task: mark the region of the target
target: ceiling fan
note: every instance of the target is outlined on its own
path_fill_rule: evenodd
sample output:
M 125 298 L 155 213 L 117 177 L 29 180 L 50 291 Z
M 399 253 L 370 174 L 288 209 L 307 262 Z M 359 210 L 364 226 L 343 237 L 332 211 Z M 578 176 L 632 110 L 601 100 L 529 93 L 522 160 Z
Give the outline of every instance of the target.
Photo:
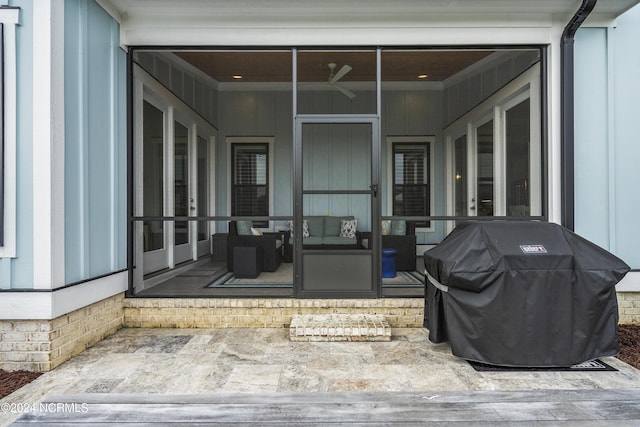
M 334 63 L 329 63 L 328 66 L 330 70 L 329 79 L 328 77 L 327 85 L 334 87 L 346 96 L 352 100 L 356 95 L 356 94 L 338 84 L 339 80 L 352 70 L 351 66 L 344 64 L 336 73 L 335 70 L 338 64 Z

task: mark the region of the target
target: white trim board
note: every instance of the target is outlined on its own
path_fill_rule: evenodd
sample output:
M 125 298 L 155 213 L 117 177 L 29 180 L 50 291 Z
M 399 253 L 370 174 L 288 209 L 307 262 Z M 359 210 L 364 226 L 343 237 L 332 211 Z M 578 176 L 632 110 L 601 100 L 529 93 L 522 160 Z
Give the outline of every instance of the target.
M 118 273 L 59 290 L 36 292 L 3 292 L 0 301 L 0 319 L 13 320 L 50 320 L 87 306 L 127 290 L 128 286 L 128 271 Z
M 634 271 L 628 273 L 618 284 L 616 287 L 616 292 L 640 292 L 640 271 Z

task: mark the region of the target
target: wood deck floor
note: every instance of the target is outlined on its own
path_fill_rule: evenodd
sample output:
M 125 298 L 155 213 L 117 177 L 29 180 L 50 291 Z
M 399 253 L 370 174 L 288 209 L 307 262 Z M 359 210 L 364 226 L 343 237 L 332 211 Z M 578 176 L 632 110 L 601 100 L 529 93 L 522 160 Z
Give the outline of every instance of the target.
M 549 391 L 409 393 L 405 392 L 305 393 L 282 393 L 227 395 L 172 395 L 86 394 L 54 396 L 46 400 L 53 411 L 38 411 L 25 414 L 13 424 L 19 426 L 34 423 L 53 425 L 103 424 L 108 425 L 162 424 L 251 425 L 348 425 L 357 424 L 371 426 L 382 425 L 405 426 L 425 425 L 436 426 L 522 426 L 526 425 L 547 426 L 623 426 L 640 425 L 640 391 L 633 390 L 547 390 Z

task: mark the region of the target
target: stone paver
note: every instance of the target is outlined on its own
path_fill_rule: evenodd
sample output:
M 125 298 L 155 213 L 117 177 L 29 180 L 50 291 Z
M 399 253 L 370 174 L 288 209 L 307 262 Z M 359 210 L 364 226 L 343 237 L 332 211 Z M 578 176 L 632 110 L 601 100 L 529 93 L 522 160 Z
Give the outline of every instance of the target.
M 423 329 L 393 329 L 390 342 L 290 342 L 288 328 L 275 329 L 123 329 L 0 401 L 3 407 L 37 403 L 53 395 L 85 394 L 99 397 L 98 393 L 157 395 L 219 395 L 281 393 L 407 392 L 436 394 L 440 392 L 560 390 L 640 390 L 640 372 L 615 358 L 603 358 L 605 362 L 619 370 L 614 372 L 477 372 L 466 362 L 452 355 L 448 344 L 434 344 L 428 341 L 428 332 Z M 21 414 L 4 410 L 0 415 L 0 425 L 7 425 Z

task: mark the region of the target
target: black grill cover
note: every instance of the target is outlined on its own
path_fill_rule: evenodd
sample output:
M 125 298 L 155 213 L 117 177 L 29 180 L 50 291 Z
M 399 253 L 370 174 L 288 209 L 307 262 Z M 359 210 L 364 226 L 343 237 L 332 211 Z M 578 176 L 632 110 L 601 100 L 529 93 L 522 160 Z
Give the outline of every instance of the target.
M 561 226 L 549 223 L 517 221 L 471 222 L 460 224 L 436 247 L 423 253 L 427 279 L 425 309 L 425 324 L 432 342 L 450 341 L 453 354 L 461 358 L 495 365 L 536 367 L 569 366 L 601 357 L 617 355 L 617 340 L 618 309 L 615 286 L 629 270 L 629 266 L 612 254 Z

